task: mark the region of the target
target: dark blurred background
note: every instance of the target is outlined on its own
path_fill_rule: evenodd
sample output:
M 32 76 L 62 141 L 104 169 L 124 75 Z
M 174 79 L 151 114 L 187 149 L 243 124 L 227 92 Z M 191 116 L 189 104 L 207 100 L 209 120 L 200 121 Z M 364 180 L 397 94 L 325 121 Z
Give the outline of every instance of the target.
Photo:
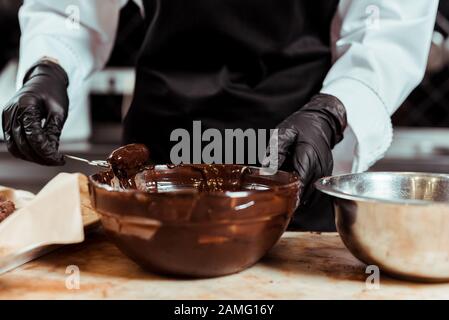
M 449 15 L 449 1 L 441 1 L 438 20 L 433 38 L 433 43 L 428 65 L 428 71 L 422 83 L 393 116 L 395 135 L 393 144 L 385 158 L 377 163 L 371 170 L 388 170 L 449 172 Z M 91 81 L 88 96 L 90 118 L 92 133 L 88 139 L 73 138 L 69 141 L 64 141 L 62 145 L 63 151 L 93 159 L 102 159 L 114 148 L 119 145 L 121 136 L 121 121 L 131 101 L 134 77 L 133 68 L 144 33 L 145 27 L 138 6 L 131 0 L 121 11 L 119 29 L 114 49 L 105 70 L 95 75 Z M 21 1 L 17 0 L 0 0 L 0 32 L 3 42 L 0 48 L 0 103 L 14 93 L 12 76 L 18 55 L 20 31 L 17 16 Z M 0 184 L 36 191 L 47 181 L 62 169 L 59 168 L 45 168 L 11 158 L 4 145 L 0 142 Z M 77 163 L 69 162 L 62 170 L 69 172 L 79 171 L 89 173 L 93 170 L 82 166 Z
M 421 85 L 414 91 L 403 105 L 393 116 L 393 121 L 396 126 L 429 127 L 440 127 L 445 128 L 449 126 L 449 43 L 445 40 L 449 38 L 449 1 L 440 1 L 439 18 L 438 16 L 434 37 L 434 42 L 431 53 L 427 75 Z
M 3 43 L 0 47 L 0 71 L 4 68 L 8 61 L 17 57 L 18 55 L 19 41 L 20 33 L 19 24 L 17 18 L 17 13 L 21 4 L 21 1 L 7 0 L 0 0 L 0 32 Z

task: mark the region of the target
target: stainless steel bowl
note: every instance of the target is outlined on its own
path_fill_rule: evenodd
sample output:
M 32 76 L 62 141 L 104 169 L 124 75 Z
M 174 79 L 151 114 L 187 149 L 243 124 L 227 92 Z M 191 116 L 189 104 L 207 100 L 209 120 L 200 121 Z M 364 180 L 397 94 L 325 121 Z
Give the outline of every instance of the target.
M 449 175 L 441 174 L 390 172 L 369 172 L 367 173 L 342 175 L 320 179 L 316 184 L 317 189 L 335 198 L 336 222 L 337 229 L 344 243 L 354 256 L 369 265 L 377 265 L 381 271 L 397 277 L 420 281 L 449 281 Z

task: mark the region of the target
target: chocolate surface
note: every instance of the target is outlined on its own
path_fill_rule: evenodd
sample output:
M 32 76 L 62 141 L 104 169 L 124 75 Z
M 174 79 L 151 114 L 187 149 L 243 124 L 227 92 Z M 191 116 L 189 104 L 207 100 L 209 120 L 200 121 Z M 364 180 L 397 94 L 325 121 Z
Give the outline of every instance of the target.
M 174 192 L 189 189 L 204 193 L 211 192 L 244 191 L 246 187 L 243 184 L 245 175 L 251 172 L 250 167 L 240 166 L 236 166 L 232 168 L 222 165 L 181 165 L 171 165 L 167 166 L 167 171 L 163 173 L 159 170 L 155 170 L 155 166 L 150 166 L 136 174 L 132 183 L 127 186 L 133 188 L 147 192 L 165 192 L 169 191 Z M 178 177 L 171 177 L 170 170 L 172 170 Z M 120 185 L 124 185 L 122 182 Z
M 119 186 L 125 189 L 138 189 L 142 191 L 154 192 L 157 191 L 157 184 L 155 181 L 157 174 L 154 170 L 154 166 L 149 165 L 150 157 L 150 153 L 147 147 L 142 144 L 129 144 L 114 150 L 110 155 L 107 160 L 111 166 L 112 171 L 105 175 L 102 179 L 116 177 Z M 198 191 L 203 192 L 237 191 L 241 190 L 243 176 L 251 170 L 247 167 L 236 167 L 231 170 L 227 169 L 226 165 L 179 165 L 194 171 L 200 173 L 200 179 L 193 185 Z M 136 176 L 145 170 L 144 181 L 142 185 L 142 176 Z M 177 165 L 168 165 L 169 170 L 177 167 Z
M 242 185 L 245 174 L 250 173 L 250 168 L 245 166 L 240 167 L 236 167 L 230 170 L 224 165 L 183 165 L 185 166 L 189 166 L 192 170 L 200 172 L 201 176 L 201 182 L 197 187 L 200 192 L 241 191 L 242 189 Z
M 141 144 L 130 144 L 119 148 L 113 151 L 110 155 L 107 160 L 111 166 L 113 172 L 124 186 L 132 186 L 132 181 L 133 177 L 147 165 L 150 159 L 150 153 L 148 149 L 145 145 Z
M 7 200 L 0 198 L 0 222 L 2 222 L 4 220 L 15 211 L 15 206 L 13 202 L 9 200 Z

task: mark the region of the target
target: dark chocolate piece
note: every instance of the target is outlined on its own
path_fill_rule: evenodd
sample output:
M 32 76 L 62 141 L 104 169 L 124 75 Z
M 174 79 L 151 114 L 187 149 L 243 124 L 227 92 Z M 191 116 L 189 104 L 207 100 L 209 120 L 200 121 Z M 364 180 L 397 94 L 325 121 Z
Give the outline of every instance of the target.
M 4 220 L 15 211 L 15 206 L 13 202 L 9 200 L 0 200 L 0 222 L 2 222 Z

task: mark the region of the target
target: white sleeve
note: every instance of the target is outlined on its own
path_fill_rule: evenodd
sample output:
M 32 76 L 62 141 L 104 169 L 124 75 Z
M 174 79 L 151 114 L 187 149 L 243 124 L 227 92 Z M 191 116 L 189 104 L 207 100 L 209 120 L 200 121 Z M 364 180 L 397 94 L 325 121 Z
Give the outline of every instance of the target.
M 68 75 L 70 83 L 69 90 L 69 96 L 77 90 L 82 81 L 94 71 L 103 68 L 112 50 L 118 25 L 120 8 L 128 1 L 124 0 L 59 0 L 55 1 L 41 0 L 25 0 L 19 12 L 19 19 L 22 33 L 20 47 L 19 69 L 17 79 L 17 88 L 21 87 L 24 74 L 35 62 L 45 56 L 57 59 Z
M 355 135 L 354 159 L 352 170 L 358 172 L 365 170 L 384 155 L 392 141 L 392 127 L 390 117 L 422 79 L 425 71 L 438 4 L 438 0 L 341 0 L 333 25 L 333 29 L 335 61 L 324 82 L 321 92 L 333 95 L 339 98 L 346 107 L 349 127 L 349 131 Z

